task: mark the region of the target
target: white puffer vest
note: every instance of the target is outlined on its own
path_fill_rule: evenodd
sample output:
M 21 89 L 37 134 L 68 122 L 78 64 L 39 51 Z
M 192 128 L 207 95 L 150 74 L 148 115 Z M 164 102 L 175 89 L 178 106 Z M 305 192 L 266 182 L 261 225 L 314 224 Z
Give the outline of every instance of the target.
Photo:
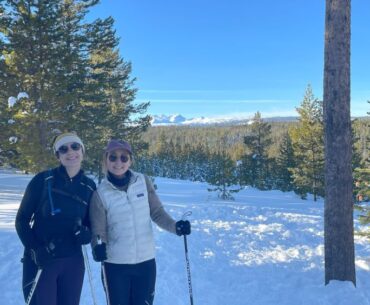
M 146 261 L 155 257 L 155 247 L 151 221 L 147 189 L 144 175 L 131 171 L 132 175 L 128 188 L 127 193 L 118 189 L 106 179 L 102 181 L 97 190 L 107 213 L 107 262 L 119 264 L 135 264 Z

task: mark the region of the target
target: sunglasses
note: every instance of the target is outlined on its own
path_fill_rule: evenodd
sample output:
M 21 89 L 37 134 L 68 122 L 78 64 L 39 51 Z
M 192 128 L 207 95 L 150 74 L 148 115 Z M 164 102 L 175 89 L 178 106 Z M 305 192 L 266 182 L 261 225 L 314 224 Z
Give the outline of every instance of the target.
M 66 154 L 70 148 L 73 151 L 79 151 L 81 148 L 81 144 L 80 144 L 76 142 L 75 142 L 73 143 L 69 146 L 65 145 L 62 145 L 58 150 L 59 153 L 62 154 Z
M 119 157 L 115 155 L 109 155 L 108 158 L 110 162 L 116 162 L 118 158 L 119 159 L 121 159 L 119 160 L 123 163 L 125 163 L 129 161 L 129 157 L 125 155 L 120 155 Z

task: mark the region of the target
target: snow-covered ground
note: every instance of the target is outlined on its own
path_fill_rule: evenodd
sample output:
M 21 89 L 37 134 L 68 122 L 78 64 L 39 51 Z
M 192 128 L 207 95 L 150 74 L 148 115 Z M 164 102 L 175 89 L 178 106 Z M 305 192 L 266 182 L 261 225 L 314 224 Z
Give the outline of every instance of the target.
M 324 286 L 323 202 L 304 201 L 292 193 L 284 193 L 277 191 L 260 192 L 254 189 L 246 189 L 237 194 L 234 202 L 220 201 L 214 193 L 207 193 L 207 184 L 161 178 L 157 178 L 158 193 L 169 213 L 176 219 L 180 219 L 186 211 L 191 211 L 192 233 L 188 238 L 188 244 L 194 301 L 195 305 L 301 305 L 370 305 L 370 246 L 364 238 L 356 237 L 356 259 L 357 289 L 349 282 L 332 281 L 328 286 Z M 1 171 L 0 179 L 0 304 L 8 305 L 24 303 L 21 292 L 21 264 L 22 246 L 15 232 L 14 221 L 16 212 L 26 186 L 32 176 Z M 179 305 L 190 304 L 185 259 L 183 238 L 166 232 L 155 226 L 157 250 L 157 266 L 158 270 L 155 301 L 155 305 Z M 106 304 L 100 281 L 99 266 L 89 257 L 93 275 L 93 282 L 99 305 Z M 81 301 L 81 305 L 92 305 L 92 300 L 89 282 L 86 275 Z

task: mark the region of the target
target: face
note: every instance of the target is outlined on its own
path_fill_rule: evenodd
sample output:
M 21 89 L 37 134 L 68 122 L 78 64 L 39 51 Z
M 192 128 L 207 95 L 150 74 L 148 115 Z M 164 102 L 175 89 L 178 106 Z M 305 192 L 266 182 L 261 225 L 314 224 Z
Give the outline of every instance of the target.
M 107 170 L 112 174 L 117 177 L 123 177 L 124 175 L 130 167 L 132 163 L 132 161 L 129 154 L 126 150 L 118 149 L 108 153 L 108 154 L 106 158 Z
M 81 167 L 81 163 L 83 159 L 83 154 L 81 145 L 79 143 L 71 142 L 69 143 L 65 143 L 67 144 L 61 146 L 58 151 L 58 158 L 63 166 L 67 168 L 79 168 Z

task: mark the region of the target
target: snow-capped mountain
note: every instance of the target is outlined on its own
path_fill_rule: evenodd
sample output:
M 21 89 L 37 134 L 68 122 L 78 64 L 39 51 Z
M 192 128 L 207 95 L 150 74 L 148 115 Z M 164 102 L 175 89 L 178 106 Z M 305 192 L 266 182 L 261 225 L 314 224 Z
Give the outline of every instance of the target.
M 176 114 L 174 115 L 154 115 L 152 121 L 152 125 L 159 125 L 176 124 L 180 124 L 184 123 L 187 119 L 181 115 L 180 114 Z
M 180 114 L 170 115 L 165 115 L 152 115 L 152 126 L 180 125 L 209 125 L 213 124 L 224 125 L 232 125 L 243 124 L 247 123 L 251 121 L 252 117 L 242 117 L 244 116 L 238 117 L 233 116 L 227 117 L 228 116 L 220 117 L 212 117 L 186 118 Z M 295 121 L 298 119 L 295 117 L 273 117 L 269 118 L 262 119 L 269 122 L 275 121 L 273 122 L 280 122 Z

